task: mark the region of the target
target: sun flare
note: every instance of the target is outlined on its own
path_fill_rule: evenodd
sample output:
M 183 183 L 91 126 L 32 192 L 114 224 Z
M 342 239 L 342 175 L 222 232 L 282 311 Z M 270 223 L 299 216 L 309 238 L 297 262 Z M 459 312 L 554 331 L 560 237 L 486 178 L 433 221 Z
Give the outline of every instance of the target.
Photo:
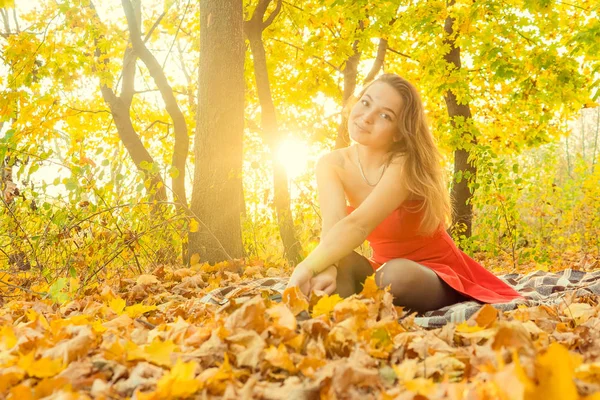
M 285 168 L 289 178 L 293 179 L 304 173 L 307 169 L 309 156 L 309 148 L 307 144 L 295 138 L 289 138 L 282 141 L 277 152 L 277 160 L 282 163 Z

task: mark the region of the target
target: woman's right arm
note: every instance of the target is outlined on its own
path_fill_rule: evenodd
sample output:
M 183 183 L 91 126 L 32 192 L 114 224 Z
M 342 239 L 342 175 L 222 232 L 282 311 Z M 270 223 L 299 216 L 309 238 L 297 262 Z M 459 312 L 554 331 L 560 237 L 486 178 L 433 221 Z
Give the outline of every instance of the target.
M 318 199 L 321 212 L 322 223 L 321 232 L 321 241 L 325 238 L 330 228 L 347 215 L 345 194 L 341 180 L 337 170 L 343 168 L 344 159 L 341 151 L 337 150 L 322 156 L 317 163 L 316 168 Z

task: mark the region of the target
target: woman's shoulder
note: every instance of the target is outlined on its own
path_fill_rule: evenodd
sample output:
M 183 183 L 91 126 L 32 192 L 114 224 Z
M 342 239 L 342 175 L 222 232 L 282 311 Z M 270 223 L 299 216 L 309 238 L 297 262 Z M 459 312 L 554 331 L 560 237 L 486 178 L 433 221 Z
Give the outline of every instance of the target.
M 350 161 L 347 154 L 347 148 L 343 148 L 339 149 L 336 149 L 320 157 L 317 163 L 317 169 L 322 168 L 330 168 L 332 167 L 336 169 L 345 169 L 346 166 Z

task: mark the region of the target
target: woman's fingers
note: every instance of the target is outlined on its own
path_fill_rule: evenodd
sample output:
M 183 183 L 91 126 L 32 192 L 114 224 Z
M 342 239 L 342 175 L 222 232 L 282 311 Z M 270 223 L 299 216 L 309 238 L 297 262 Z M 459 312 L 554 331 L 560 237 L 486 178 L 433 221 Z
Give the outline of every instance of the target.
M 335 292 L 336 286 L 336 281 L 333 281 L 332 283 L 328 285 L 325 289 L 322 289 L 329 295 L 330 295 Z

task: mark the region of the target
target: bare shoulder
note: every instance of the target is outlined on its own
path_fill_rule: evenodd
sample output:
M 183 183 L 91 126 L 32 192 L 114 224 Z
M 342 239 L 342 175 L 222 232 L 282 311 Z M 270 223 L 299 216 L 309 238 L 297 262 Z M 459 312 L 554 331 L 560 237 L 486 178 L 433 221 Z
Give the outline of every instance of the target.
M 339 168 L 344 169 L 346 162 L 345 149 L 336 149 L 324 155 L 318 160 L 317 165 L 317 170 L 325 168 L 335 168 L 333 169 Z

